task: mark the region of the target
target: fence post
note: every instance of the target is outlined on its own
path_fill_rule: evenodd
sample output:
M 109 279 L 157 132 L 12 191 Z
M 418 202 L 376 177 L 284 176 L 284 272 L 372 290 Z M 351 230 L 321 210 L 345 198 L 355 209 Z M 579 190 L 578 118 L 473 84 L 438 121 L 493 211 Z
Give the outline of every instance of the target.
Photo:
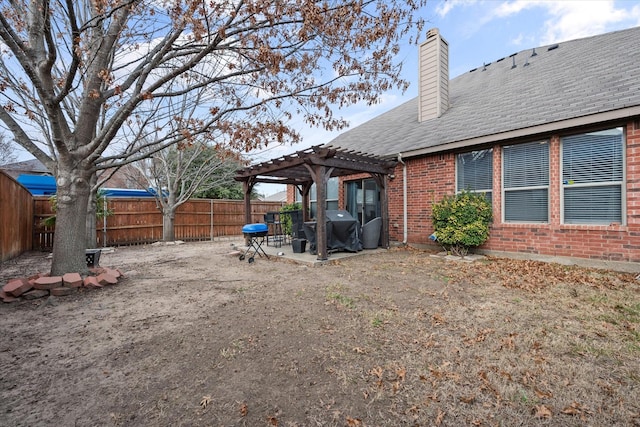
M 214 229 L 213 218 L 213 199 L 210 199 L 210 240 L 213 241 L 214 239 Z
M 107 248 L 106 247 L 107 235 L 107 210 L 108 212 L 107 203 L 107 198 L 106 193 L 103 197 L 103 247 Z

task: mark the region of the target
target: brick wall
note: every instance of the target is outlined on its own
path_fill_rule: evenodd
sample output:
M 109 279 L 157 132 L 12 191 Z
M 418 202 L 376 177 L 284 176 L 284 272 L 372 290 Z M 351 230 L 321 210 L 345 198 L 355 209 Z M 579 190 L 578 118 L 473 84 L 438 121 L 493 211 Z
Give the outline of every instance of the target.
M 455 171 L 453 154 L 440 154 L 406 161 L 408 189 L 407 196 L 407 223 L 408 243 L 421 244 L 431 243 L 428 237 L 433 233 L 431 217 L 431 208 L 434 201 L 438 201 L 446 194 L 452 194 L 455 190 Z M 402 242 L 404 233 L 403 226 L 403 164 L 398 164 L 395 171 L 395 178 L 389 181 L 389 198 L 390 240 Z
M 561 224 L 561 201 L 560 136 L 550 137 L 550 215 L 548 224 L 518 224 L 502 222 L 501 177 L 501 146 L 493 146 L 494 160 L 493 213 L 494 217 L 489 240 L 480 248 L 490 250 L 560 256 L 567 256 L 616 261 L 640 262 L 640 120 L 627 124 L 626 167 L 626 205 L 627 225 L 616 224 L 606 225 L 575 225 Z M 438 201 L 446 194 L 452 194 L 455 190 L 455 154 L 439 154 L 416 159 L 406 160 L 408 179 L 408 244 L 432 244 L 428 238 L 433 231 L 431 216 L 431 207 L 434 201 Z M 394 180 L 390 180 L 389 193 L 390 233 L 391 241 L 403 241 L 403 212 L 402 165 L 397 166 Z

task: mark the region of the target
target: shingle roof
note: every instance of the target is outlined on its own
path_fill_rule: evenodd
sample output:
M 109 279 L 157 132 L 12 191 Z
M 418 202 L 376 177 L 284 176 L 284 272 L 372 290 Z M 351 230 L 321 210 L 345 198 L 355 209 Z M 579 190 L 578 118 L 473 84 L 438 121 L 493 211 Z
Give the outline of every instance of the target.
M 0 166 L 0 168 L 15 179 L 21 174 L 25 173 L 29 174 L 44 175 L 49 175 L 50 171 L 46 167 L 46 166 L 36 159 L 32 159 L 30 160 L 17 162 L 4 165 Z
M 375 118 L 336 137 L 329 145 L 349 149 L 355 149 L 377 156 L 394 156 L 399 152 L 416 154 L 421 150 L 426 152 L 465 146 L 501 139 L 510 132 L 521 136 L 565 128 L 571 124 L 564 121 L 580 118 L 584 121 L 598 121 L 640 114 L 640 27 L 629 29 L 537 48 L 524 50 L 510 56 L 470 71 L 451 80 L 449 85 L 450 107 L 441 117 L 418 123 L 418 99 L 414 98 L 399 106 Z

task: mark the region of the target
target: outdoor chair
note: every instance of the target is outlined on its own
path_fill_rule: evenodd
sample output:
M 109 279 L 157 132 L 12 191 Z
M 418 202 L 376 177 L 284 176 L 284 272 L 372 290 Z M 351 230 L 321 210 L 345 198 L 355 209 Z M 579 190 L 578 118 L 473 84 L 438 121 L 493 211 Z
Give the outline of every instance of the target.
M 273 247 L 281 247 L 284 237 L 282 229 L 282 225 L 280 219 L 280 212 L 268 212 L 264 214 L 264 220 L 267 225 L 269 231 L 266 237 L 267 246 L 269 246 L 271 240 Z
M 376 217 L 368 222 L 362 226 L 362 231 L 361 235 L 363 247 L 365 249 L 376 249 L 378 246 L 380 238 L 382 222 L 382 217 Z

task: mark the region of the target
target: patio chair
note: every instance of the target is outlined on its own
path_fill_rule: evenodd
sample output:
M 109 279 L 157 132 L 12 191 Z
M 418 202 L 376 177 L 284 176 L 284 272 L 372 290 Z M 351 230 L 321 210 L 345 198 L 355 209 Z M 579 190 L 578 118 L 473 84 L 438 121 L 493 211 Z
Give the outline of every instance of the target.
M 361 235 L 363 247 L 365 249 L 375 249 L 378 247 L 380 238 L 381 231 L 382 221 L 381 217 L 376 217 L 368 222 L 362 226 L 362 231 Z
M 269 231 L 266 237 L 267 246 L 269 246 L 270 238 L 274 247 L 281 247 L 284 237 L 281 222 L 279 217 L 280 213 L 278 212 L 268 212 L 264 214 L 264 220 L 267 225 Z

